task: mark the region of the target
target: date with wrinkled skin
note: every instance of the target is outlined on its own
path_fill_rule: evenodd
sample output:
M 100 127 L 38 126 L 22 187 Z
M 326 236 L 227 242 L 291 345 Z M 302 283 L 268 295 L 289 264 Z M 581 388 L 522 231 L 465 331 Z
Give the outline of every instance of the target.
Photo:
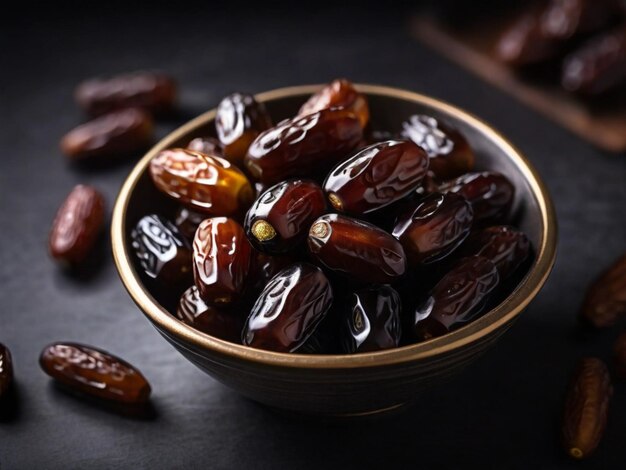
M 0 399 L 1 401 L 12 385 L 14 379 L 13 364 L 11 355 L 9 350 L 4 344 L 0 343 Z
M 195 283 L 201 297 L 204 301 L 212 305 L 223 306 L 233 303 L 239 295 L 243 293 L 248 275 L 253 267 L 254 255 L 253 250 L 240 224 L 232 219 L 224 217 L 216 217 L 207 219 L 201 223 L 196 232 L 193 244 L 193 268 Z
M 364 214 L 377 210 L 403 198 L 416 189 L 424 177 L 428 168 L 428 157 L 422 148 L 410 141 L 390 140 L 366 147 L 333 168 L 323 184 L 324 189 L 332 206 L 338 211 L 354 214 Z
M 95 116 L 126 108 L 140 108 L 150 113 L 157 114 L 163 114 L 172 110 L 175 104 L 177 92 L 174 80 L 165 74 L 153 72 L 137 72 L 128 74 L 124 74 L 108 78 L 97 78 L 86 80 L 79 85 L 74 93 L 77 104 L 89 114 Z
M 171 222 L 157 215 L 148 215 L 141 218 L 131 233 L 132 247 L 144 274 L 155 280 L 162 286 L 171 289 L 181 290 L 193 282 L 191 266 L 192 253 L 190 244 L 187 240 Z
M 224 157 L 233 163 L 241 164 L 251 144 L 260 133 L 272 127 L 272 121 L 263 103 L 258 103 L 251 94 L 234 93 L 222 99 L 217 109 L 215 123 L 217 134 L 223 149 Z
M 293 352 L 305 342 L 325 316 L 332 305 L 333 295 L 330 283 L 320 268 L 306 263 L 297 263 L 279 272 L 270 280 L 254 305 L 248 318 L 242 334 L 242 341 L 244 345 L 262 349 L 280 352 Z
M 39 363 L 44 372 L 62 384 L 72 389 L 94 397 L 128 405 L 140 405 L 147 402 L 152 388 L 139 370 L 121 359 L 107 352 L 85 345 L 74 343 L 54 343 L 44 348 L 40 356 Z
M 393 237 L 374 225 L 346 216 L 335 214 L 329 214 L 320 217 L 312 225 L 309 231 L 308 242 L 309 251 L 315 259 L 330 269 L 344 275 L 363 282 L 380 283 L 390 283 L 404 275 L 407 263 L 405 253 L 400 243 Z
M 209 215 L 232 216 L 239 214 L 249 206 L 253 199 L 253 192 L 252 187 L 246 176 L 236 167 L 226 160 L 216 156 L 210 156 L 199 152 L 176 148 L 162 151 L 153 158 L 150 163 L 150 175 L 157 188 L 169 196 L 196 211 Z
M 485 257 L 491 260 L 496 266 L 500 275 L 501 280 L 508 278 L 528 257 L 530 250 L 530 243 L 526 235 L 522 232 L 513 227 L 507 226 L 493 226 L 471 234 L 459 250 L 459 256 L 466 256 L 477 255 Z
M 326 109 L 335 108 L 344 108 L 354 113 L 358 118 L 363 129 L 366 128 L 370 118 L 369 106 L 365 96 L 357 91 L 352 83 L 345 79 L 336 79 L 311 96 L 302 106 L 297 115 L 302 116 Z
M 182 205 L 177 211 L 175 217 L 175 224 L 181 234 L 188 240 L 193 241 L 196 231 L 201 222 L 207 218 L 206 214 L 201 213 L 187 208 Z
M 468 173 L 457 178 L 443 183 L 438 190 L 443 193 L 457 193 L 466 198 L 472 206 L 475 223 L 495 222 L 505 220 L 508 216 L 512 206 L 515 193 L 515 188 L 508 178 L 498 172 L 479 172 L 475 173 Z
M 68 132 L 62 139 L 60 143 L 61 150 L 72 162 L 88 162 L 101 161 L 105 158 L 110 158 L 124 156 L 147 148 L 153 140 L 153 120 L 146 112 L 133 108 L 114 112 L 98 117 L 79 126 Z
M 276 126 L 260 134 L 249 147 L 245 160 L 245 166 L 252 176 L 266 184 L 274 184 L 292 177 L 307 177 L 313 173 L 327 170 L 356 148 L 364 134 L 359 121 L 351 111 L 333 108 L 320 111 L 307 115 L 283 121 Z
M 293 249 L 302 243 L 306 239 L 309 228 L 314 221 L 325 212 L 326 208 L 325 196 L 321 188 L 314 181 L 301 179 L 292 179 L 277 184 L 266 190 L 253 204 L 246 214 L 244 225 L 245 232 L 253 246 L 259 250 L 267 253 L 276 254 L 284 253 Z
M 211 156 L 216 156 L 224 158 L 224 150 L 219 140 L 213 137 L 199 137 L 191 140 L 188 144 L 186 148 L 193 151 L 202 153 Z
M 597 328 L 605 328 L 613 325 L 626 316 L 626 254 L 622 256 L 603 273 L 588 287 L 579 316 Z
M 399 294 L 389 286 L 384 285 L 357 290 L 349 295 L 344 318 L 344 335 L 342 339 L 344 353 L 368 352 L 394 348 L 399 345 L 401 337 L 401 300 Z
M 576 459 L 583 459 L 589 457 L 596 449 L 600 442 L 606 426 L 608 407 L 613 390 L 608 369 L 602 360 L 595 358 L 585 358 L 580 361 L 571 381 L 566 399 L 562 431 L 563 444 L 566 451 L 570 456 Z
M 615 371 L 617 376 L 622 379 L 626 379 L 626 331 L 623 331 L 618 337 L 615 343 L 613 348 L 615 364 Z
M 429 169 L 435 178 L 445 180 L 457 177 L 474 169 L 475 156 L 466 139 L 460 132 L 434 117 L 426 115 L 414 115 L 402 124 L 403 129 L 401 133 L 402 137 L 410 140 L 425 150 L 429 158 Z
M 486 258 L 478 256 L 471 256 L 460 260 L 435 286 L 425 300 L 420 303 L 414 312 L 413 321 L 413 331 L 416 339 L 422 341 L 445 334 L 454 328 L 475 318 L 487 297 L 497 286 L 499 282 L 499 276 L 496 266 Z
M 414 265 L 431 263 L 446 257 L 458 247 L 466 238 L 470 232 L 473 220 L 473 211 L 469 202 L 461 196 L 456 194 L 449 194 L 433 193 L 425 197 L 414 207 L 398 217 L 392 233 L 401 243 L 410 261 Z
M 94 188 L 86 185 L 77 185 L 69 194 L 59 209 L 54 220 L 49 237 L 49 254 L 56 260 L 66 265 L 73 266 L 81 264 L 89 255 L 97 241 L 104 223 L 105 213 L 105 205 L 103 196 Z
M 213 306 L 207 305 L 200 296 L 196 286 L 192 286 L 183 293 L 179 302 L 176 316 L 183 322 L 202 332 L 221 339 L 235 343 L 240 343 L 241 337 L 241 333 L 244 323 L 243 318 L 233 312 L 224 312 Z

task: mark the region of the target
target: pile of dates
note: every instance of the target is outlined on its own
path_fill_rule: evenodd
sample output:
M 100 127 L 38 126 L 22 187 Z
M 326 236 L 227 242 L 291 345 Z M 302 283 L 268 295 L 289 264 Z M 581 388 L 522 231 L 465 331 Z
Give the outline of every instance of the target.
M 527 235 L 510 225 L 514 188 L 505 175 L 488 171 L 474 172 L 475 155 L 463 134 L 438 118 L 424 115 L 409 116 L 396 133 L 371 130 L 368 100 L 348 80 L 335 80 L 309 98 L 294 117 L 275 124 L 263 105 L 247 94 L 235 93 L 224 98 L 218 106 L 215 121 L 215 137 L 196 137 L 184 148 L 170 148 L 155 155 L 148 170 L 156 188 L 179 203 L 177 214 L 148 214 L 138 220 L 130 236 L 138 267 L 155 298 L 175 297 L 171 309 L 181 321 L 218 338 L 266 350 L 309 354 L 354 353 L 389 349 L 447 334 L 478 317 L 509 293 L 528 265 L 531 249 Z

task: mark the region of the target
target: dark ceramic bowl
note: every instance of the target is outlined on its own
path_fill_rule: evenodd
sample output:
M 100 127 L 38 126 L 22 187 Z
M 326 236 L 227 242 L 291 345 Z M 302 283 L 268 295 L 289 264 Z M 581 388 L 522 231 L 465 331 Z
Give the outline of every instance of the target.
M 548 277 L 555 259 L 557 228 L 553 205 L 544 185 L 534 168 L 503 136 L 482 121 L 453 106 L 413 92 L 381 86 L 361 85 L 357 88 L 368 96 L 374 129 L 389 130 L 400 129 L 402 121 L 412 114 L 423 113 L 442 118 L 454 125 L 466 136 L 477 155 L 477 169 L 492 169 L 506 174 L 516 186 L 515 207 L 519 214 L 519 224 L 529 237 L 535 249 L 534 261 L 515 290 L 497 306 L 475 321 L 447 335 L 421 343 L 379 352 L 350 355 L 304 355 L 269 352 L 227 342 L 198 331 L 181 322 L 156 300 L 160 296 L 145 284 L 135 268 L 128 233 L 141 216 L 150 213 L 172 213 L 175 205 L 153 187 L 147 170 L 151 158 L 163 149 L 185 145 L 195 136 L 214 135 L 215 110 L 208 111 L 171 133 L 145 155 L 126 179 L 115 205 L 111 227 L 114 258 L 122 281 L 141 311 L 163 336 L 192 363 L 238 393 L 270 406 L 287 410 L 330 415 L 358 415 L 390 410 L 415 400 L 420 389 L 433 383 L 466 366 L 500 338 L 537 294 Z M 300 86 L 260 93 L 256 98 L 265 104 L 275 121 L 295 115 L 299 107 L 319 86 Z

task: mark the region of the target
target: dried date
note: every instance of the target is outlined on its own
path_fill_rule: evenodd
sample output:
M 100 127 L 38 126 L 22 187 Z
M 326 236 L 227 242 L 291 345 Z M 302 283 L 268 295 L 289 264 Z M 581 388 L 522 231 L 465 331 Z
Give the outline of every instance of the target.
M 581 317 L 595 327 L 600 328 L 611 326 L 615 324 L 621 319 L 626 316 L 626 255 L 623 255 L 592 283 L 587 290 L 580 313 Z
M 0 401 L 5 396 L 12 385 L 14 379 L 13 364 L 12 358 L 9 350 L 4 344 L 0 343 Z
M 357 91 L 352 83 L 345 79 L 336 79 L 311 96 L 302 106 L 297 115 L 302 116 L 326 109 L 335 108 L 344 108 L 354 113 L 358 118 L 362 127 L 366 128 L 370 118 L 369 106 L 365 96 Z

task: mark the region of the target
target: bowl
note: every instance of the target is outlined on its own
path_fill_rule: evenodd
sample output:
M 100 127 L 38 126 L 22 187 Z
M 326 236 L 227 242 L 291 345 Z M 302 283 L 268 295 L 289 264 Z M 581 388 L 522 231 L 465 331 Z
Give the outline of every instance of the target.
M 111 230 L 114 259 L 123 284 L 138 307 L 163 337 L 191 362 L 216 379 L 245 397 L 279 409 L 313 414 L 336 415 L 362 415 L 391 410 L 416 400 L 420 389 L 442 380 L 471 363 L 499 339 L 537 294 L 546 281 L 555 260 L 557 232 L 554 208 L 544 184 L 531 164 L 498 132 L 477 118 L 449 104 L 417 93 L 383 86 L 356 85 L 368 97 L 374 129 L 400 129 L 403 120 L 416 113 L 425 113 L 448 121 L 464 134 L 477 153 L 477 169 L 492 169 L 506 174 L 516 187 L 515 205 L 521 230 L 525 231 L 534 246 L 535 257 L 525 276 L 513 291 L 499 305 L 466 326 L 445 335 L 425 342 L 383 351 L 350 355 L 310 355 L 279 353 L 256 349 L 224 341 L 196 330 L 180 321 L 155 299 L 160 295 L 146 286 L 135 267 L 129 236 L 132 228 L 143 215 L 154 212 L 172 216 L 176 204 L 157 191 L 150 179 L 148 168 L 150 159 L 163 149 L 186 145 L 191 138 L 214 134 L 215 110 L 208 111 L 174 131 L 157 144 L 139 161 L 122 186 L 114 208 Z M 305 100 L 322 85 L 283 88 L 259 94 L 255 98 L 265 104 L 275 122 L 294 115 Z

